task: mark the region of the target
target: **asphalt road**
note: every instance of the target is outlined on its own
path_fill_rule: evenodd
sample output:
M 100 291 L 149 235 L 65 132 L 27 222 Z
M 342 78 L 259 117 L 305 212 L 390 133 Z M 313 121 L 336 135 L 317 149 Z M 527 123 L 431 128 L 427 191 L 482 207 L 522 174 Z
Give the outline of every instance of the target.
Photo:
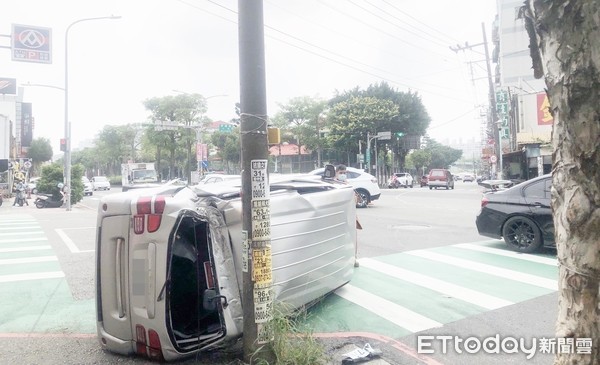
M 506 257 L 503 243 L 477 235 L 474 221 L 479 208 L 481 190 L 476 184 L 457 182 L 455 190 L 431 190 L 424 188 L 384 190 L 380 199 L 357 213 L 363 228 L 359 233 L 359 263 L 352 282 L 314 308 L 310 319 L 314 332 L 321 334 L 340 334 L 338 338 L 329 339 L 331 348 L 347 342 L 343 334 L 362 333 L 381 336 L 398 351 L 386 352 L 388 363 L 416 363 L 419 336 L 459 336 L 463 339 L 474 336 L 481 340 L 495 335 L 527 339 L 552 337 L 557 299 L 552 282 L 555 278 L 552 251 L 527 256 L 542 262 L 529 261 L 519 257 Z M 120 357 L 101 351 L 95 336 L 94 279 L 94 249 L 96 213 L 100 196 L 117 192 L 119 188 L 86 197 L 69 212 L 62 209 L 37 209 L 33 207 L 12 207 L 6 203 L 0 210 L 0 363 L 56 364 L 147 363 L 142 359 Z M 553 356 L 539 353 L 527 361 L 523 352 L 513 354 L 459 353 L 454 349 L 443 350 L 435 337 L 428 360 L 445 364 L 550 364 Z M 182 363 L 233 363 L 239 353 L 234 352 L 209 354 Z M 19 242 L 28 242 L 38 248 L 35 254 L 19 255 L 8 251 Z M 26 269 L 31 264 L 39 268 L 35 275 L 54 275 L 54 280 L 35 280 Z M 521 275 L 530 281 L 531 274 L 542 283 L 521 282 Z M 59 358 L 48 355 L 54 352 L 64 354 Z

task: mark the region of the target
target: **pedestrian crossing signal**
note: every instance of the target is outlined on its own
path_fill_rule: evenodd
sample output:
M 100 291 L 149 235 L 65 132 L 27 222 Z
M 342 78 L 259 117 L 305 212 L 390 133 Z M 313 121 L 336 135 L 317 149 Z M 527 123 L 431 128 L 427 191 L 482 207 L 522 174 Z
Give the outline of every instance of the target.
M 66 148 L 67 142 L 65 138 L 61 138 L 63 139 L 60 139 L 60 151 L 66 152 Z

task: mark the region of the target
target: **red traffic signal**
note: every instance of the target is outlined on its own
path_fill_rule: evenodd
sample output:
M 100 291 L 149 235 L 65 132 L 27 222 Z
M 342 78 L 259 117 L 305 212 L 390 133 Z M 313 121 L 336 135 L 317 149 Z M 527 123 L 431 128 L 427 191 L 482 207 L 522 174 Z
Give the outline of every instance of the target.
M 67 140 L 65 138 L 61 138 L 63 139 L 60 139 L 60 151 L 66 152 L 67 148 L 66 149 L 67 145 Z

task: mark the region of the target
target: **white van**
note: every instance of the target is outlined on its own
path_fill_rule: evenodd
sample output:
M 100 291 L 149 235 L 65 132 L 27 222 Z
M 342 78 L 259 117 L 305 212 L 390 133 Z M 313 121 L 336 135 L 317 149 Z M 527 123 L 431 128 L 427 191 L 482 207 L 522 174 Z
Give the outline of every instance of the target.
M 236 181 L 190 187 L 174 186 L 135 190 L 104 196 L 99 206 L 96 252 L 97 326 L 99 341 L 103 348 L 125 355 L 136 354 L 160 361 L 170 361 L 193 355 L 201 351 L 229 345 L 243 334 L 243 313 L 241 300 L 243 247 L 241 185 Z M 284 179 L 270 183 L 270 204 L 273 284 L 273 298 L 291 310 L 311 303 L 350 281 L 354 269 L 356 237 L 356 212 L 353 188 L 349 185 L 335 185 L 312 179 Z

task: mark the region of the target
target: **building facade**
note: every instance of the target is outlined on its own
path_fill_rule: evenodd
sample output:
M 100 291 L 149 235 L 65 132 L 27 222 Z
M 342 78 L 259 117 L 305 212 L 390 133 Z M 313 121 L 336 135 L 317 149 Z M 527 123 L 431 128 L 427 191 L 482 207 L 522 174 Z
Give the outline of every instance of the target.
M 526 180 L 539 175 L 550 172 L 552 164 L 551 138 L 553 119 L 550 113 L 548 99 L 545 93 L 545 80 L 534 78 L 529 48 L 529 39 L 522 14 L 523 0 L 497 0 L 498 12 L 492 30 L 492 38 L 494 45 L 491 61 L 495 64 L 494 82 L 496 103 L 496 121 L 488 120 L 489 128 L 498 128 L 500 137 L 495 143 L 500 143 L 502 154 L 502 177 L 518 180 Z

